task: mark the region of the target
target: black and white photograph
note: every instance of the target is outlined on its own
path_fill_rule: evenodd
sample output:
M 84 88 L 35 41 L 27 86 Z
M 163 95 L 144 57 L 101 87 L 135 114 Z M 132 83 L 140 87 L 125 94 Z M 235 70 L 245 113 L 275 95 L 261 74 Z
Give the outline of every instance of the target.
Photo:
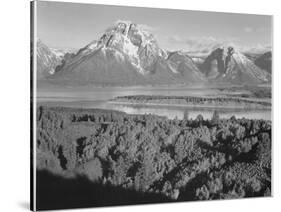
M 268 15 L 198 11 L 192 10 L 169 9 L 46 1 L 35 1 L 30 4 L 31 16 L 31 96 L 32 120 L 31 153 L 31 210 L 48 210 L 162 203 L 172 203 L 194 201 L 242 199 L 247 198 L 272 196 L 272 93 L 273 71 L 272 63 L 273 49 L 273 17 Z

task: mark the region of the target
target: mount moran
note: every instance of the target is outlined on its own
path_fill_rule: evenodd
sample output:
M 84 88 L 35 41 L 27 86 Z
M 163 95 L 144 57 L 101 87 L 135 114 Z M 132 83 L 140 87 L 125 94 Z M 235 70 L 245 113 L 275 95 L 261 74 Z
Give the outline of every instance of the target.
M 37 42 L 37 76 L 38 80 L 46 81 L 52 83 L 59 84 L 82 85 L 103 85 L 116 86 L 135 85 L 190 84 L 216 82 L 232 83 L 237 84 L 248 84 L 267 83 L 271 81 L 271 74 L 258 66 L 250 59 L 240 52 L 229 46 L 224 46 L 210 50 L 210 54 L 199 62 L 192 59 L 187 53 L 180 51 L 170 52 L 160 48 L 154 36 L 149 32 L 142 28 L 142 25 L 138 25 L 128 21 L 118 21 L 111 27 L 106 30 L 98 40 L 95 40 L 79 50 L 75 53 L 66 53 L 62 54 L 49 48 L 39 40 Z

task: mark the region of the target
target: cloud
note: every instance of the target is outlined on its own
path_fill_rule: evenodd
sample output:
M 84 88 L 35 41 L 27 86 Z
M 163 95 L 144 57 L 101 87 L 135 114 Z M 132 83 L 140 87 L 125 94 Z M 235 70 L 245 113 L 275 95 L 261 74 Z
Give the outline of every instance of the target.
M 216 48 L 223 46 L 232 46 L 236 48 L 238 48 L 238 46 L 233 42 L 237 40 L 236 38 L 224 39 L 215 38 L 211 36 L 203 37 L 181 37 L 177 35 L 172 36 L 168 37 L 168 43 L 171 45 L 177 46 L 181 46 L 181 48 L 190 53 L 199 54 L 207 54 L 214 50 Z
M 266 32 L 270 32 L 271 28 L 263 27 L 259 27 L 255 28 L 251 27 L 244 27 L 244 29 L 243 30 L 248 33 L 256 32 L 261 33 Z
M 253 46 L 248 46 L 241 48 L 241 51 L 247 53 L 258 53 L 256 54 L 264 53 L 268 51 L 272 51 L 272 46 L 269 44 L 259 44 L 261 43 L 257 44 Z
M 195 41 L 193 40 L 198 40 L 198 39 L 202 41 L 204 40 L 205 41 L 209 41 L 207 42 L 211 41 L 212 42 L 217 40 L 213 37 L 211 36 L 207 37 L 209 36 L 199 37 L 186 37 L 188 38 L 181 37 L 177 35 L 173 35 L 175 36 L 171 36 L 169 37 L 171 41 L 180 42 L 185 42 L 187 43 Z
M 138 25 L 140 28 L 149 32 L 154 32 L 158 30 L 156 29 L 158 28 L 154 27 L 144 24 L 138 24 Z
M 242 52 L 252 52 L 254 53 L 270 51 L 272 45 L 268 44 L 261 44 L 257 43 L 257 44 L 246 45 L 239 39 L 235 37 L 223 38 L 216 38 L 211 36 L 195 37 L 183 37 L 176 35 L 173 36 L 168 36 L 166 42 L 173 48 L 169 48 L 169 50 L 182 50 L 186 52 L 191 56 L 205 56 L 209 54 L 214 50 L 217 48 L 222 47 L 227 47 L 229 46 L 234 47 L 235 50 Z
M 158 29 L 155 27 L 153 27 L 145 24 L 135 23 L 140 29 L 150 32 L 154 32 Z M 123 23 L 128 24 L 134 23 L 132 21 L 128 20 L 117 20 L 116 22 L 115 20 L 115 25 L 119 23 Z
M 251 27 L 244 27 L 244 31 L 248 33 L 250 33 L 254 31 L 255 30 Z

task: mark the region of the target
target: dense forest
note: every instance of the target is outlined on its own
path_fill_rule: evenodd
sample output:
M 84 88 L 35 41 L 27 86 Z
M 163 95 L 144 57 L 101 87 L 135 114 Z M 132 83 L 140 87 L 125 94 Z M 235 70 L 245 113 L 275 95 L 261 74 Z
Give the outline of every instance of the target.
M 110 102 L 116 103 L 149 104 L 157 104 L 162 105 L 160 104 L 191 106 L 217 107 L 245 108 L 262 109 L 271 109 L 271 103 L 266 101 L 258 101 L 244 98 L 234 97 L 208 97 L 186 96 L 172 96 L 150 95 L 134 95 L 132 96 L 123 96 L 117 97 Z
M 39 106 L 37 110 L 37 170 L 43 170 L 68 179 L 83 176 L 92 182 L 102 185 L 116 187 L 140 193 L 159 194 L 172 201 L 179 201 L 223 199 L 264 196 L 271 196 L 271 121 L 260 120 L 238 119 L 234 116 L 229 119 L 221 119 L 216 111 L 211 120 L 206 120 L 200 115 L 194 120 L 189 119 L 187 113 L 182 120 L 172 119 L 154 115 L 129 115 L 122 112 L 93 109 L 51 108 Z

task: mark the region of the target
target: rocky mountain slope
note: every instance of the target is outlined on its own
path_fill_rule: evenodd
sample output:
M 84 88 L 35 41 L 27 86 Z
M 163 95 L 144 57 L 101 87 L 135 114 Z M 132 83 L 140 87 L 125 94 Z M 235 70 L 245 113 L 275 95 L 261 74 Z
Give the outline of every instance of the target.
M 270 73 L 272 72 L 272 52 L 270 51 L 268 52 L 267 52 L 263 54 L 256 59 L 254 63 L 259 67 L 264 70 L 265 70 Z
M 61 60 L 61 58 L 57 55 L 46 45 L 39 39 L 37 41 L 37 75 L 38 79 L 41 79 L 49 76 L 54 74 L 56 66 L 60 64 Z
M 200 66 L 201 71 L 204 73 L 209 80 L 219 82 L 228 82 L 238 84 L 244 84 L 248 83 L 252 84 L 261 83 L 265 83 L 270 82 L 271 78 L 270 74 L 256 66 L 253 61 L 252 61 L 240 52 L 231 47 L 220 47 L 211 52 L 205 59 L 203 63 Z

